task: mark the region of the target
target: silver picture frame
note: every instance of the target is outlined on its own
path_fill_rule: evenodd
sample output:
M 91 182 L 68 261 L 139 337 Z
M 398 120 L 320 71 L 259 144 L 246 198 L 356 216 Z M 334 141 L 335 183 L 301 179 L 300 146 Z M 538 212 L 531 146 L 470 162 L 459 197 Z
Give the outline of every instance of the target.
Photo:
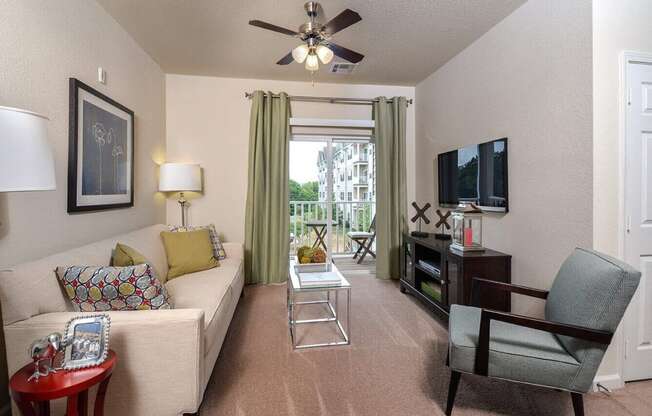
M 65 348 L 64 353 L 63 368 L 67 370 L 71 370 L 97 366 L 101 364 L 106 360 L 109 350 L 109 340 L 110 318 L 108 314 L 98 314 L 77 317 L 72 319 L 67 323 L 64 336 L 64 340 Z

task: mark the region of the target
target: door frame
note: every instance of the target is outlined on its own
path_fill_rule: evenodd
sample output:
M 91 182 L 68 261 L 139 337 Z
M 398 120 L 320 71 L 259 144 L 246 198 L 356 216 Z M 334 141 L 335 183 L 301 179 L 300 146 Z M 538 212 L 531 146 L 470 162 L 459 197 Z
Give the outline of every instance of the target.
M 628 230 L 631 220 L 628 216 L 627 186 L 627 173 L 626 164 L 628 112 L 628 105 L 630 98 L 629 80 L 627 76 L 629 64 L 643 64 L 652 65 L 652 53 L 629 51 L 623 51 L 620 57 L 619 114 L 619 193 L 618 197 L 619 203 L 618 230 L 618 258 L 627 261 L 627 249 L 630 236 Z M 617 373 L 617 380 L 613 380 L 616 388 L 623 387 L 626 380 L 625 365 L 628 343 L 627 324 L 634 318 L 632 312 L 628 309 L 618 330 L 620 335 L 616 335 Z

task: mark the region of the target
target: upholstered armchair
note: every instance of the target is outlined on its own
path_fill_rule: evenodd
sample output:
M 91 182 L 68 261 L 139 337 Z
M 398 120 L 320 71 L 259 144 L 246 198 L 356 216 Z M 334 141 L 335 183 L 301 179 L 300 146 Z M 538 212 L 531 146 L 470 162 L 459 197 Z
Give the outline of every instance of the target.
M 469 306 L 451 305 L 449 321 L 449 347 L 448 364 L 452 370 L 448 396 L 446 414 L 451 415 L 457 389 L 462 372 L 546 387 L 570 392 L 576 416 L 584 416 L 583 394 L 591 388 L 594 377 L 615 331 L 639 283 L 641 273 L 618 260 L 591 250 L 577 248 L 563 263 L 549 292 L 541 290 L 476 278 L 473 283 L 472 300 L 476 305 L 484 287 L 545 299 L 545 319 L 539 319 Z

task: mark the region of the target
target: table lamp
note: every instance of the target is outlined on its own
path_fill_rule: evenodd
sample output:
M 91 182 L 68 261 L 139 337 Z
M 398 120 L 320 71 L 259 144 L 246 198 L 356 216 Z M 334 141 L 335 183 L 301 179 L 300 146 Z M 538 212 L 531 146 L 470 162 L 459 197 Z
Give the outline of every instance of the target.
M 47 126 L 48 118 L 36 113 L 20 109 L 0 106 L 0 192 L 34 191 L 51 190 L 56 190 L 54 155 L 47 137 Z
M 194 191 L 199 192 L 202 190 L 201 175 L 201 170 L 200 165 L 196 164 L 176 163 L 165 163 L 160 166 L 159 179 L 159 191 L 164 192 L 180 192 L 178 201 L 181 208 L 182 226 L 186 227 L 186 219 L 185 210 L 187 202 L 184 196 L 184 192 Z

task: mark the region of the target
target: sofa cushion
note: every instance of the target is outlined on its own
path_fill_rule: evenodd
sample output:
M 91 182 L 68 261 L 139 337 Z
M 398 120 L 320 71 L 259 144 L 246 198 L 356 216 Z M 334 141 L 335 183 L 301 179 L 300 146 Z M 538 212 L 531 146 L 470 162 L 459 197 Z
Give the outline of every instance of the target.
M 168 228 L 164 225 L 154 225 L 130 233 L 117 236 L 37 260 L 17 265 L 11 271 L 0 271 L 0 303 L 2 307 L 3 322 L 6 325 L 44 313 L 72 311 L 72 307 L 67 300 L 58 283 L 55 272 L 56 267 L 63 265 L 85 264 L 92 265 L 108 265 L 110 261 L 111 251 L 118 241 L 137 248 L 152 264 L 155 270 L 163 274 L 167 274 L 167 262 L 159 234 Z
M 166 286 L 172 302 L 176 308 L 196 308 L 204 310 L 205 347 L 206 351 L 210 350 L 217 337 L 216 336 L 219 330 L 219 311 L 229 309 L 232 303 L 237 301 L 232 293 L 233 287 L 242 271 L 242 263 L 240 259 L 228 257 L 220 263 L 220 267 L 185 275 L 185 276 L 168 281 Z
M 574 379 L 580 368 L 579 362 L 567 352 L 557 338 L 551 333 L 498 321 L 491 321 L 490 335 L 488 376 L 576 391 Z M 456 304 L 451 306 L 449 320 L 449 356 L 451 369 L 463 372 L 472 373 L 474 369 L 480 323 L 481 309 Z
M 115 311 L 128 310 L 169 309 L 168 297 L 166 289 L 157 278 L 152 268 L 149 264 L 144 263 L 133 266 L 122 267 L 92 266 L 78 266 L 58 267 L 56 272 L 61 284 L 71 301 L 74 309 L 79 312 L 97 312 L 111 310 Z

